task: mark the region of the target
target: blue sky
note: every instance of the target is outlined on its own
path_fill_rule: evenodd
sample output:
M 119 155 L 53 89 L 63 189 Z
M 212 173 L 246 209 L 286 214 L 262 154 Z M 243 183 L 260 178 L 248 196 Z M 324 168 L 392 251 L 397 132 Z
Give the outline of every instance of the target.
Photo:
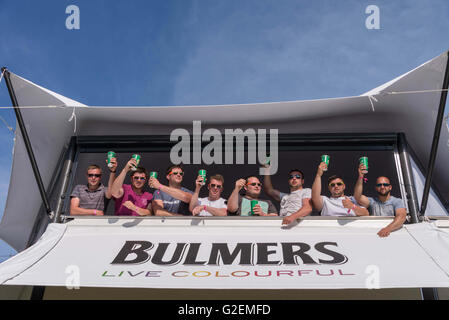
M 88 105 L 141 106 L 227 104 L 312 99 L 359 95 L 408 71 L 449 49 L 449 0 L 372 1 L 350 0 L 341 1 L 329 0 L 306 1 L 296 0 L 219 0 L 110 1 L 106 0 L 60 1 L 47 0 L 25 1 L 0 0 L 0 65 L 23 77 L 49 89 Z M 0 216 L 5 205 L 11 165 L 13 134 L 0 121 Z M 364 24 L 369 15 L 364 12 L 368 5 L 377 5 L 380 11 L 380 30 L 368 30 Z M 65 11 L 68 5 L 77 5 L 80 10 L 80 30 L 67 30 L 65 23 L 68 16 Z M 3 80 L 0 86 L 0 106 L 12 106 Z M 0 116 L 14 128 L 15 122 L 13 111 L 0 109 Z M 0 256 L 15 252 L 0 240 Z

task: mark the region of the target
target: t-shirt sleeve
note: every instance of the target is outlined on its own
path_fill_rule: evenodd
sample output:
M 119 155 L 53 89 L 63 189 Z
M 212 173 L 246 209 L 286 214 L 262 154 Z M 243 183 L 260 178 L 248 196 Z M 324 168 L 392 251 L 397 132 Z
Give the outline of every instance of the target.
M 222 199 L 220 205 L 219 209 L 226 208 L 227 208 L 227 201 L 226 199 Z
M 396 211 L 398 209 L 406 208 L 404 204 L 404 203 L 401 198 L 395 198 L 393 202 L 394 210 Z
M 287 193 L 280 192 L 280 196 L 279 194 L 280 198 L 280 200 L 284 199 L 282 198 L 288 195 Z
M 72 192 L 70 196 L 72 198 L 80 198 L 80 185 L 76 185 Z

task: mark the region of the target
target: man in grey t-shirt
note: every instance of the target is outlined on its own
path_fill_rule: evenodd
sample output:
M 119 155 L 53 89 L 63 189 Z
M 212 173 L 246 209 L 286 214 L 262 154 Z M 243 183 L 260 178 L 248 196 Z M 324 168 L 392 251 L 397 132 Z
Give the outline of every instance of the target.
M 149 187 L 157 189 L 153 194 L 153 213 L 157 216 L 177 216 L 192 215 L 189 210 L 189 205 L 193 192 L 181 186 L 183 180 L 184 170 L 180 165 L 173 165 L 168 168 L 166 172 L 166 179 L 169 181 L 168 186 L 163 185 L 155 178 L 150 178 L 149 183 Z
M 269 170 L 265 170 L 264 181 L 264 192 L 280 203 L 280 216 L 284 217 L 282 224 L 286 225 L 290 224 L 299 218 L 307 216 L 312 212 L 311 195 L 311 188 L 304 188 L 304 174 L 299 169 L 291 169 L 288 175 L 288 183 L 290 191 L 289 194 L 281 192 L 273 187 L 269 173 Z M 267 165 L 264 169 L 269 169 Z
M 112 195 L 110 187 L 109 188 L 101 184 L 102 169 L 97 165 L 93 164 L 87 168 L 86 173 L 87 184 L 76 185 L 71 194 L 70 209 L 70 215 L 104 215 L 105 207 L 105 202 L 110 199 Z M 117 163 L 114 157 L 111 162 L 113 166 L 108 170 L 110 171 L 109 180 L 109 186 L 114 182 Z
M 375 188 L 377 193 L 377 197 L 371 198 L 363 195 L 363 190 L 364 170 L 367 168 L 361 163 L 358 168 L 359 177 L 358 178 L 354 190 L 354 196 L 357 202 L 362 205 L 369 208 L 371 215 L 378 216 L 393 216 L 395 217 L 392 223 L 382 229 L 377 233 L 381 237 L 387 237 L 391 232 L 401 228 L 406 219 L 407 212 L 402 200 L 390 195 L 392 188 L 389 178 L 381 176 L 377 178 Z

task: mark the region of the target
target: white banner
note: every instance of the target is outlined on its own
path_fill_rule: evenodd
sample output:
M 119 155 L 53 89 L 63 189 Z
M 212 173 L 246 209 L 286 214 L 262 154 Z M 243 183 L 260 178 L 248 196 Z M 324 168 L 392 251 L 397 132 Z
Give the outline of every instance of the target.
M 70 288 L 87 287 L 249 289 L 327 289 L 362 288 L 449 287 L 447 264 L 442 266 L 438 261 L 449 261 L 449 252 L 445 244 L 449 237 L 447 233 L 438 232 L 438 228 L 428 223 L 412 225 L 395 232 L 386 238 L 380 238 L 376 232 L 392 220 L 306 220 L 292 228 L 280 228 L 280 220 L 266 220 L 162 219 L 110 220 L 80 219 L 68 223 L 65 230 L 61 228 L 62 237 L 53 236 L 58 242 L 41 241 L 35 246 L 0 265 L 0 275 L 8 269 L 8 279 L 0 278 L 2 284 L 65 286 Z M 39 244 L 44 245 L 41 258 L 35 259 Z M 34 254 L 24 269 L 24 262 L 30 251 Z M 425 240 L 424 248 L 415 238 Z M 18 269 L 15 275 L 11 271 L 15 265 Z M 429 254 L 436 255 L 436 260 Z

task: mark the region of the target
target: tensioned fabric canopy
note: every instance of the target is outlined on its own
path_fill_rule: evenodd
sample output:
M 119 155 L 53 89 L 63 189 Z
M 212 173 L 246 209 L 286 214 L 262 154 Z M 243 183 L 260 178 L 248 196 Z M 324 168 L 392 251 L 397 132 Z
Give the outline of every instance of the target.
M 201 120 L 203 129 L 216 128 L 222 131 L 226 128 L 278 129 L 279 133 L 365 133 L 404 132 L 416 155 L 413 160 L 422 167 L 428 162 L 445 69 L 448 55 L 444 53 L 413 70 L 391 81 L 360 96 L 302 101 L 277 102 L 239 105 L 204 106 L 144 107 L 89 107 L 34 84 L 12 73 L 11 79 L 26 125 L 45 186 L 49 186 L 60 158 L 73 135 L 147 135 L 158 134 L 169 135 L 174 129 L 183 128 L 192 131 L 192 121 Z M 20 252 L 27 247 L 42 202 L 38 191 L 20 132 L 16 131 L 14 153 L 10 185 L 4 214 L 0 226 L 0 237 Z M 449 138 L 449 131 L 443 128 L 435 167 L 434 184 L 444 198 L 449 200 L 449 149 L 447 145 Z M 426 211 L 426 215 L 447 215 L 447 211 L 439 204 Z M 25 190 L 27 199 L 22 201 Z
M 65 286 L 69 288 L 90 287 L 143 288 L 226 289 L 313 289 L 449 287 L 449 233 L 431 223 L 424 222 L 407 226 L 385 238 L 378 237 L 376 233 L 392 219 L 305 219 L 295 226 L 287 228 L 281 226 L 281 219 L 225 219 L 203 218 L 106 219 L 84 218 L 74 220 L 64 224 L 50 224 L 42 238 L 33 246 L 0 265 L 0 285 L 15 285 Z

